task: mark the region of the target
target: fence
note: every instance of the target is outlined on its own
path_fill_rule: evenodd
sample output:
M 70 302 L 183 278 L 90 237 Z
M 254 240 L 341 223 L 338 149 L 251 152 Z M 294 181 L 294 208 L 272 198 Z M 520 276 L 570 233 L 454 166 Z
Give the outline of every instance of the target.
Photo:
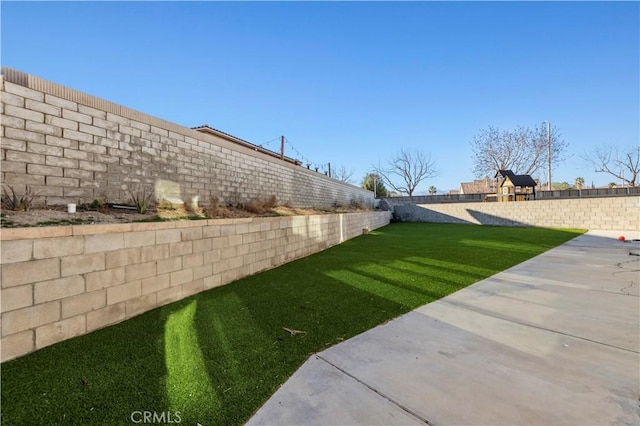
M 614 188 L 576 189 L 545 191 L 536 191 L 536 199 L 561 199 L 584 198 L 606 197 L 627 196 L 635 196 L 640 195 L 640 187 L 618 187 Z M 483 202 L 488 195 L 495 195 L 495 193 L 483 193 L 479 194 L 455 194 L 437 195 L 390 197 L 382 199 L 389 205 L 420 204 L 456 203 Z

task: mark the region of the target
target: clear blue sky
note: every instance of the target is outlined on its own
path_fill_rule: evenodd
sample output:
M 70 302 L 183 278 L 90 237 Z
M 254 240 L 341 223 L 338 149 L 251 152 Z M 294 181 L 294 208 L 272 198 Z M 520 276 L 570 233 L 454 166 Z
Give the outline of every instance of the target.
M 419 148 L 431 154 L 441 173 L 418 188 L 423 194 L 431 184 L 441 191 L 458 188 L 460 182 L 473 180 L 470 141 L 479 130 L 490 125 L 506 129 L 535 125 L 547 119 L 559 127 L 573 157 L 554 170 L 554 180 L 572 183 L 578 175 L 599 186 L 615 180 L 610 176 L 595 173 L 580 157 L 585 149 L 604 143 L 625 148 L 639 145 L 639 37 L 639 2 L 511 2 L 350 2 L 67 2 L 2 2 L 2 64 L 188 127 L 206 124 L 259 145 L 285 134 L 298 153 L 288 148 L 287 154 L 317 164 L 330 163 L 352 169 L 357 183 L 373 165 L 391 156 L 401 148 Z M 278 150 L 276 141 L 266 146 Z

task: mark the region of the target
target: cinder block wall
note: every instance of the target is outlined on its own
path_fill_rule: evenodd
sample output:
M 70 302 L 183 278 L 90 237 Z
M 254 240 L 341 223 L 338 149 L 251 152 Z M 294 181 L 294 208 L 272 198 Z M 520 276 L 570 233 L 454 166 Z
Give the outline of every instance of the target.
M 394 212 L 401 220 L 420 222 L 466 223 L 489 225 L 512 226 L 529 226 L 590 229 L 595 230 L 624 230 L 635 231 L 640 230 L 640 196 L 610 197 L 575 199 L 541 200 L 523 202 L 463 203 L 439 204 L 396 205 Z
M 202 204 L 207 204 L 211 195 L 226 203 L 246 202 L 256 198 L 276 195 L 281 204 L 287 203 L 296 206 L 329 206 L 336 202 L 346 206 L 353 200 L 373 206 L 373 193 L 234 143 L 235 137 L 220 132 L 216 135 L 206 134 L 150 116 L 19 71 L 3 68 L 3 77 L 0 83 L 0 119 L 2 143 L 1 183 L 11 185 L 21 192 L 26 184 L 42 196 L 37 201 L 51 205 L 88 202 L 106 197 L 111 202 L 127 202 L 130 197 L 129 191 L 145 187 L 169 193 L 163 194 L 184 199 L 198 195 Z
M 1 307 L 1 360 L 5 361 L 66 339 L 117 323 L 157 307 L 322 250 L 363 233 L 363 229 L 371 230 L 387 225 L 391 216 L 388 211 L 348 214 L 129 224 L 5 229 L 1 233 L 2 279 L 0 291 Z

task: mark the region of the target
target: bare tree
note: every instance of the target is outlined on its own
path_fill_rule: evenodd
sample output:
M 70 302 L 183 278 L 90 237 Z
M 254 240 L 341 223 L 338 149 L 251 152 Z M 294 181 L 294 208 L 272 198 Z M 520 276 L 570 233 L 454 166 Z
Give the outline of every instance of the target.
M 595 172 L 599 172 L 606 173 L 619 179 L 632 187 L 636 186 L 640 172 L 640 145 L 623 151 L 618 148 L 607 145 L 603 145 L 595 148 L 591 151 L 585 152 L 583 158 L 595 168 Z
M 520 126 L 513 130 L 503 130 L 490 126 L 476 134 L 471 142 L 473 153 L 474 173 L 479 178 L 493 175 L 499 170 L 511 170 L 515 173 L 532 175 L 544 168 L 548 164 L 549 138 L 551 142 L 551 156 L 552 164 L 556 165 L 565 160 L 564 153 L 568 145 L 565 141 L 560 139 L 560 134 L 557 127 L 552 127 L 550 133 L 545 125 L 541 124 L 532 129 Z
M 400 193 L 404 193 L 412 196 L 417 186 L 424 180 L 435 177 L 437 173 L 434 162 L 429 154 L 425 154 L 420 150 L 417 149 L 412 151 L 402 149 L 394 158 L 388 161 L 386 167 L 378 166 L 374 166 L 374 170 L 391 189 Z
M 351 169 L 347 170 L 345 166 L 341 166 L 341 167 L 337 169 L 333 177 L 338 180 L 347 183 L 352 184 L 354 183 L 353 178 L 354 171 Z

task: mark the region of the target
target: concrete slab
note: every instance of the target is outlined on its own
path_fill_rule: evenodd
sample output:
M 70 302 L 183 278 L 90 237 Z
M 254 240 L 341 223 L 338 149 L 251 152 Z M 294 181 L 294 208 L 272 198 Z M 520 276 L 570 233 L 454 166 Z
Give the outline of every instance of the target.
M 620 243 L 616 239 L 620 232 L 588 234 L 431 304 L 422 307 L 322 352 L 291 378 L 253 417 L 250 424 L 407 424 L 415 420 L 430 424 L 547 424 L 601 425 L 606 424 L 640 424 L 638 401 L 640 391 L 640 299 L 636 290 L 640 284 L 640 257 L 629 254 L 639 246 L 633 242 Z

